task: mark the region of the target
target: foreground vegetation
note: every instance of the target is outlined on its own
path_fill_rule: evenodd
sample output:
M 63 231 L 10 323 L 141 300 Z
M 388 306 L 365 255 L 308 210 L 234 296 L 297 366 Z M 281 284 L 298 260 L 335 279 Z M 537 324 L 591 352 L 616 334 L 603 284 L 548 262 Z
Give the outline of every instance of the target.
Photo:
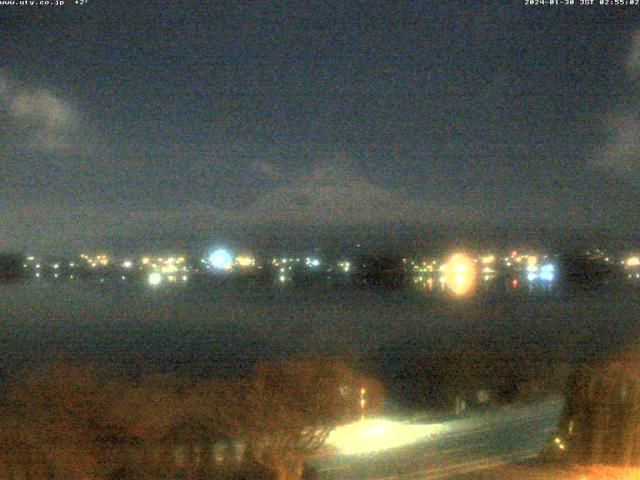
M 328 434 L 338 423 L 349 421 L 359 415 L 359 393 L 361 385 L 371 382 L 358 376 L 354 370 L 339 362 L 327 359 L 294 361 L 257 365 L 251 377 L 228 380 L 188 380 L 169 375 L 160 375 L 137 379 L 119 378 L 92 367 L 71 365 L 61 362 L 26 373 L 18 380 L 5 382 L 0 413 L 0 478 L 15 480 L 39 479 L 66 480 L 201 478 L 275 478 L 285 480 L 302 478 L 305 459 L 320 447 Z

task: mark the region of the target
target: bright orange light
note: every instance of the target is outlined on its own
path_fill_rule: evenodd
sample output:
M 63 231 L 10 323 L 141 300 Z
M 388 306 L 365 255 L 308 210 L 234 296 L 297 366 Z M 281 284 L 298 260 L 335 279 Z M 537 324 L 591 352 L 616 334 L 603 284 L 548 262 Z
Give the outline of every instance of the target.
M 495 257 L 492 255 L 488 255 L 483 257 L 482 256 L 481 262 L 486 265 L 486 264 L 490 264 L 495 262 Z
M 538 260 L 537 256 L 533 255 L 529 255 L 527 259 L 527 264 L 532 267 L 536 266 L 538 262 Z
M 236 257 L 236 262 L 239 266 L 244 267 L 248 267 L 254 265 L 255 261 L 252 257 L 244 255 L 243 255 Z
M 471 292 L 475 284 L 476 276 L 475 265 L 472 259 L 463 254 L 459 253 L 451 256 L 446 265 L 444 273 L 445 284 L 452 293 L 459 296 L 465 295 Z
M 178 268 L 173 264 L 165 264 L 165 265 L 161 267 L 161 272 L 166 274 L 170 273 L 174 273 L 178 271 Z
M 627 267 L 633 267 L 640 266 L 640 258 L 636 256 L 635 256 L 627 259 L 626 262 Z

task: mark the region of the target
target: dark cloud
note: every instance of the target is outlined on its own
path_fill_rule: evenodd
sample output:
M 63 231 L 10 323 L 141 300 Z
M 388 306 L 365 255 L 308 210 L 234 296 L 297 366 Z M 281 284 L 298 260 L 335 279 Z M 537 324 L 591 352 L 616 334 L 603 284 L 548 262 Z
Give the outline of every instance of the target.
M 632 34 L 629 42 L 630 46 L 628 52 L 626 62 L 626 71 L 629 82 L 629 87 L 616 103 L 615 107 L 606 116 L 603 122 L 605 137 L 603 144 L 595 148 L 592 160 L 592 166 L 623 178 L 627 181 L 640 183 L 640 30 Z

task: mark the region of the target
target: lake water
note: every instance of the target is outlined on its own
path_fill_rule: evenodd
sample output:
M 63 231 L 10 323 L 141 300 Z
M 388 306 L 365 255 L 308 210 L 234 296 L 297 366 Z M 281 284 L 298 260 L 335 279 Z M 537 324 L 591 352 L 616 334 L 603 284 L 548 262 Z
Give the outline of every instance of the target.
M 183 288 L 153 290 L 141 285 L 98 285 L 79 282 L 56 284 L 30 283 L 0 286 L 0 356 L 3 372 L 9 372 L 26 364 L 45 362 L 63 355 L 68 359 L 105 365 L 129 373 L 172 371 L 190 375 L 234 375 L 246 372 L 257 360 L 313 354 L 336 354 L 354 356 L 379 366 L 392 377 L 399 366 L 410 369 L 412 360 L 449 352 L 481 349 L 499 352 L 519 352 L 531 362 L 547 365 L 557 362 L 576 362 L 617 349 L 637 340 L 640 323 L 640 289 L 562 294 L 542 294 L 510 293 L 459 300 L 426 295 L 409 290 L 390 291 L 341 286 L 314 285 L 281 289 L 269 285 L 247 284 L 193 285 Z

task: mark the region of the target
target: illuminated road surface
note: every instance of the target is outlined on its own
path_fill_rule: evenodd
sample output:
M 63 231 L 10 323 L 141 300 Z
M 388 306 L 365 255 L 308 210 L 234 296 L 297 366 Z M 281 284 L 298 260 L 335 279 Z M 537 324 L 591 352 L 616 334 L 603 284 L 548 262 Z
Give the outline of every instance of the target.
M 397 424 L 397 429 L 390 423 L 364 425 L 359 429 L 343 430 L 341 435 L 334 436 L 332 443 L 341 449 L 341 453 L 323 456 L 314 462 L 323 480 L 338 479 L 384 480 L 401 479 L 432 479 L 453 478 L 481 470 L 534 457 L 538 454 L 548 439 L 550 431 L 556 427 L 562 404 L 560 400 L 556 398 L 521 406 L 507 407 L 476 413 L 463 418 L 436 424 Z

